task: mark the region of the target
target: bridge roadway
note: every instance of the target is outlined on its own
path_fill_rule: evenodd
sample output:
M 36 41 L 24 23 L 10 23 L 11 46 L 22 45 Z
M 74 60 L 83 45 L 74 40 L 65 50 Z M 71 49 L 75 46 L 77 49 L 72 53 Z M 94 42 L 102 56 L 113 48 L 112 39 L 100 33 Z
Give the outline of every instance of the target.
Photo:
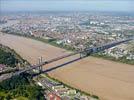
M 133 38 L 128 38 L 130 39 L 126 39 L 124 40 L 118 41 L 111 43 L 96 47 L 88 48 L 85 49 L 81 51 L 75 52 L 65 55 L 55 58 L 49 60 L 36 65 L 33 65 L 29 67 L 19 71 L 13 74 L 14 75 L 18 75 L 27 71 L 29 71 L 33 69 L 35 69 L 41 66 L 52 63 L 53 62 L 57 61 L 61 59 L 65 58 L 78 54 L 83 55 L 79 57 L 81 58 L 77 58 L 80 59 L 84 58 L 94 53 L 96 53 L 102 51 L 103 51 L 110 48 L 120 44 L 123 43 L 133 40 Z M 77 61 L 78 60 L 75 60 L 71 62 Z M 50 71 L 49 69 L 48 71 Z M 45 72 L 47 72 L 46 70 Z

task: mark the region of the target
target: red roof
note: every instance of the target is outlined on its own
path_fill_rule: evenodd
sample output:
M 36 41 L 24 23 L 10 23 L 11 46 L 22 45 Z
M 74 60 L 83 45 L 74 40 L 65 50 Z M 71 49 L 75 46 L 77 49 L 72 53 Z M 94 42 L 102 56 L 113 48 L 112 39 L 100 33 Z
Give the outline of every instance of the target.
M 61 98 L 57 95 L 53 93 L 49 93 L 48 96 L 49 100 L 61 100 Z

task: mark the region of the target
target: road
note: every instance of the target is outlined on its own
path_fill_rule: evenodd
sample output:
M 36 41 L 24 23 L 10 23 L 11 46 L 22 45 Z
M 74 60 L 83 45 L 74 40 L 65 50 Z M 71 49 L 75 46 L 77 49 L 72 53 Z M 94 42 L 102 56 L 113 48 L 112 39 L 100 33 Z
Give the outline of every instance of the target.
M 72 86 L 80 89 L 85 91 L 89 93 L 92 93 L 99 96 L 102 100 L 134 100 L 134 73 L 134 66 L 115 62 L 93 57 L 89 57 L 65 66 L 61 68 L 54 70 L 48 74 Z M 0 35 L 0 43 L 1 43 L 13 49 L 18 53 L 25 59 L 29 61 L 30 63 L 35 64 L 37 63 L 38 59 L 38 58 L 42 56 L 44 60 L 48 60 L 56 57 L 60 55 L 64 55 L 68 53 L 70 53 L 69 52 L 63 49 L 52 46 L 41 42 L 16 36 L 10 35 Z M 77 56 L 70 57 L 67 59 L 63 59 L 60 61 L 51 64 L 46 66 L 44 66 L 44 69 L 56 66 L 56 65 L 64 63 L 64 62 L 75 58 L 80 55 L 75 55 Z

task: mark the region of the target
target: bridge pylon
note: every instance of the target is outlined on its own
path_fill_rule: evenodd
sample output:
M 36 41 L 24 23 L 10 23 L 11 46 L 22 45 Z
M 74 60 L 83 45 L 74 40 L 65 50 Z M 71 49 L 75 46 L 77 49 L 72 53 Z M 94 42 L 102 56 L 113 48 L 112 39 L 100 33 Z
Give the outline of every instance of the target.
M 43 66 L 39 66 L 38 68 L 39 73 L 41 73 L 43 70 Z M 39 60 L 39 65 L 42 63 L 42 57 L 41 57 L 37 60 Z
M 80 58 L 82 58 L 86 56 L 86 50 L 84 53 L 82 48 L 81 50 L 80 48 L 81 53 L 80 51 Z

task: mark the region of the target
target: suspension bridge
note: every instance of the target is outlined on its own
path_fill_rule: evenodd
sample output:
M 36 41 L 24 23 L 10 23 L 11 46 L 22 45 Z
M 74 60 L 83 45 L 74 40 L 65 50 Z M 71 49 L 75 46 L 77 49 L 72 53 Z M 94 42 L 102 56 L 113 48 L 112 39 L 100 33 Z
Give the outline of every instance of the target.
M 46 73 L 48 72 L 56 69 L 66 65 L 77 61 L 86 57 L 90 56 L 92 54 L 100 52 L 113 47 L 129 41 L 133 40 L 133 38 L 128 38 L 130 39 L 126 39 L 110 43 L 102 45 L 102 46 L 95 47 L 89 48 L 87 48 L 83 50 L 75 52 L 65 55 L 54 58 L 43 62 L 41 61 L 39 64 L 30 66 L 24 69 L 18 71 L 13 74 L 13 76 L 16 75 L 18 75 L 25 72 L 30 71 L 34 69 L 38 69 L 39 71 L 39 73 L 37 74 Z M 80 55 L 79 57 L 75 59 L 60 65 L 53 67 L 49 69 L 43 70 L 42 66 L 43 67 L 45 65 L 55 62 L 68 57 L 76 55 L 78 54 Z

